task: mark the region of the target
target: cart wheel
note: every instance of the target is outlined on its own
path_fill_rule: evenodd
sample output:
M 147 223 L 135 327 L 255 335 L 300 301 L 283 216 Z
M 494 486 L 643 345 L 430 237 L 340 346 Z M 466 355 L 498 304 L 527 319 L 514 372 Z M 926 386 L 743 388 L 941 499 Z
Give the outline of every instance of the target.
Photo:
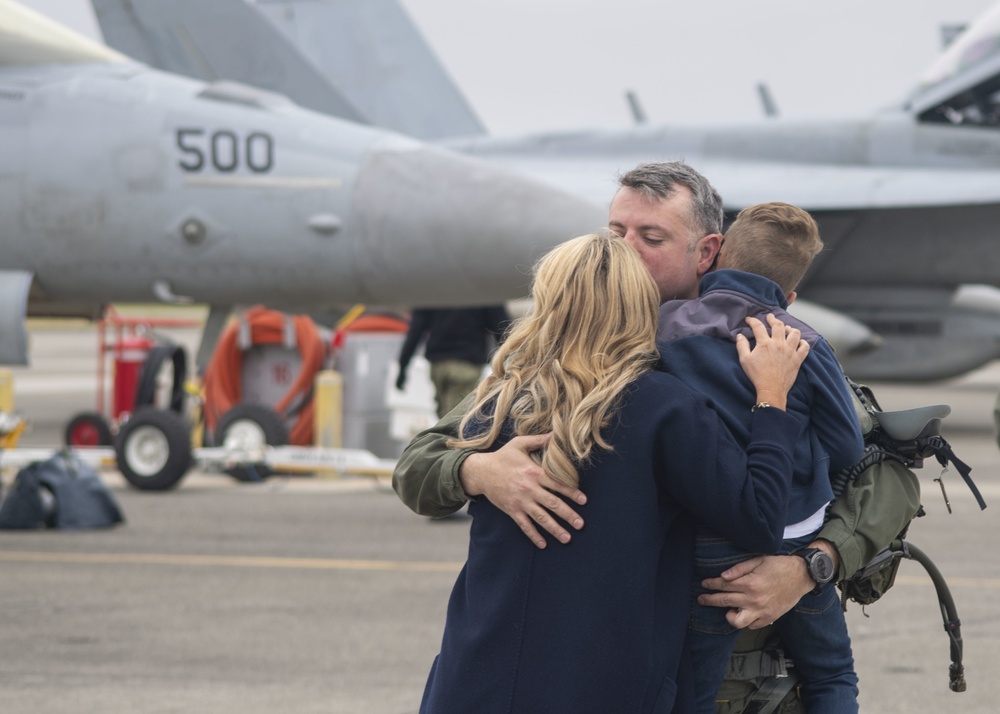
M 281 416 L 271 408 L 261 404 L 249 403 L 239 403 L 221 416 L 215 430 L 215 443 L 225 448 L 250 450 L 260 448 L 266 445 L 277 446 L 287 445 L 289 438 L 288 428 Z M 263 463 L 237 465 L 226 470 L 239 481 L 260 481 L 270 476 L 273 472 Z
M 131 485 L 141 490 L 167 490 L 175 487 L 192 465 L 192 453 L 190 427 L 186 418 L 176 412 L 144 407 L 137 410 L 120 429 L 115 442 L 116 459 L 119 470 Z
M 68 423 L 64 432 L 64 443 L 71 447 L 87 447 L 110 446 L 113 442 L 112 436 L 109 424 L 103 415 L 97 412 L 82 412 L 73 417 Z

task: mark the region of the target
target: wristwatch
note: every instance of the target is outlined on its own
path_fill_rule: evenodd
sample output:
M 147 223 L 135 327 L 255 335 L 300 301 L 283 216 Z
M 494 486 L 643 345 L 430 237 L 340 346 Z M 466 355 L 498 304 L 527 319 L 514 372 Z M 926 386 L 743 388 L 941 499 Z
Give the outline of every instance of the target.
M 836 570 L 834 566 L 833 559 L 825 552 L 822 549 L 806 547 L 795 551 L 793 554 L 802 557 L 806 562 L 808 573 L 817 585 L 816 591 L 823 585 L 832 581 L 836 575 Z

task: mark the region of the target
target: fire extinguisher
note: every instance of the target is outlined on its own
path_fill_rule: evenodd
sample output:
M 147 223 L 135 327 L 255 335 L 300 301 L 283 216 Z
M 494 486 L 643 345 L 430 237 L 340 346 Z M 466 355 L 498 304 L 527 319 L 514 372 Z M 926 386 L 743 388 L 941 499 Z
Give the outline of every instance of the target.
M 114 362 L 113 402 L 113 418 L 117 421 L 134 411 L 137 388 L 142 371 L 150 352 L 155 345 L 155 341 L 147 337 L 139 335 L 123 336 L 115 351 Z

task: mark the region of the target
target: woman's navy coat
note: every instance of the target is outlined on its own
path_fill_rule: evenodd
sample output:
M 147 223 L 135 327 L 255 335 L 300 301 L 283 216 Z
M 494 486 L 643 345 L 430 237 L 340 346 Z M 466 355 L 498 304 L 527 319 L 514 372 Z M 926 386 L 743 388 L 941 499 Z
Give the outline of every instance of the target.
M 695 519 L 702 520 L 749 551 L 771 552 L 781 543 L 793 448 L 802 431 L 802 421 L 775 408 L 755 411 L 751 445 L 745 453 L 722 425 L 711 403 L 669 375 L 655 371 L 642 376 L 629 391 L 607 435 L 615 450 L 597 453 L 591 465 L 581 471 L 580 485 L 589 500 L 580 512 L 587 524 L 565 545 L 552 541 L 544 551 L 536 548 L 509 517 L 482 498 L 469 505 L 472 521 L 468 559 L 451 594 L 442 645 L 431 671 L 420 710 L 425 714 L 619 714 L 686 711 L 688 706 L 682 653 L 690 605 Z

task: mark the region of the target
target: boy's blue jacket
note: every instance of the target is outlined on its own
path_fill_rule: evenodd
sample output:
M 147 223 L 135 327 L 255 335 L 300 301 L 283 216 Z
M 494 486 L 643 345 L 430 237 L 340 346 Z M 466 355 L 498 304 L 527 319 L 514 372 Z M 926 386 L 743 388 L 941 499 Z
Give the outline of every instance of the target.
M 664 368 L 697 391 L 710 397 L 739 444 L 749 443 L 752 407 L 757 393 L 741 368 L 734 341 L 740 331 L 753 341 L 752 332 L 744 320 L 749 315 L 765 321 L 769 312 L 786 324 L 798 328 L 811 349 L 788 396 L 787 410 L 809 421 L 806 436 L 798 442 L 793 458 L 794 474 L 788 509 L 788 525 L 807 519 L 833 498 L 829 477 L 830 471 L 853 466 L 863 455 L 864 444 L 845 377 L 830 345 L 812 328 L 787 312 L 788 303 L 780 287 L 770 279 L 740 271 L 724 269 L 707 274 L 700 283 L 700 295 L 698 299 L 669 301 L 660 306 L 658 340 Z

